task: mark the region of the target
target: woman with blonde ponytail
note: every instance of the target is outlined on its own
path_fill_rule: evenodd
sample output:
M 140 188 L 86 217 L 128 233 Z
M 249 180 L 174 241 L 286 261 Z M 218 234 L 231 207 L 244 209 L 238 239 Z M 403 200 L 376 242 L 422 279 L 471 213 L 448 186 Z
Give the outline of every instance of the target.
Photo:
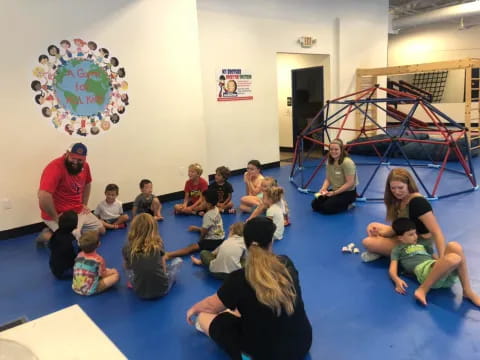
M 230 274 L 215 295 L 208 297 L 191 307 L 187 313 L 187 321 L 212 338 L 233 360 L 241 360 L 243 352 L 253 359 L 270 360 L 302 360 L 308 352 L 312 342 L 312 328 L 305 312 L 297 272 L 291 260 L 286 256 L 278 256 L 272 253 L 273 235 L 276 227 L 272 220 L 265 217 L 255 217 L 245 224 L 244 237 L 248 253 L 245 267 Z

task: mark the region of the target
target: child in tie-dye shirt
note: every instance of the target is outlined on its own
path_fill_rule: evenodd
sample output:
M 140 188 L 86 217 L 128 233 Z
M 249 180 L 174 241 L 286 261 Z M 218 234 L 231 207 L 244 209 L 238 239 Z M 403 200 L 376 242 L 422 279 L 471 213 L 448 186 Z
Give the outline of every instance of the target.
M 106 268 L 104 259 L 95 251 L 100 244 L 98 232 L 91 231 L 83 234 L 79 240 L 79 245 L 82 251 L 76 256 L 73 272 L 73 277 L 72 288 L 77 294 L 84 295 L 92 295 L 103 291 L 109 288 L 119 281 L 119 274 L 117 270 Z

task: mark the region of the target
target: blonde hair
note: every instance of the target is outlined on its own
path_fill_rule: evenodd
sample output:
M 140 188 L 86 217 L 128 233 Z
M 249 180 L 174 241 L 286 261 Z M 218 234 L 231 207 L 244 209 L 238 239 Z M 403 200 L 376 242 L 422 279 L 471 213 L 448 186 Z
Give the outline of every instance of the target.
M 229 229 L 231 234 L 234 235 L 243 236 L 244 224 L 243 222 L 236 222 L 232 224 Z
M 197 163 L 192 163 L 194 164 L 190 164 L 188 167 L 189 170 L 193 170 L 200 176 L 202 175 L 203 171 L 203 169 L 201 165 Z
M 284 193 L 284 191 L 282 187 L 277 186 L 273 186 L 266 190 L 265 194 L 268 198 L 272 200 L 272 203 L 276 203 L 280 201 L 281 200 Z
M 416 183 L 409 171 L 403 168 L 394 168 L 389 174 L 387 178 L 386 183 L 384 195 L 384 202 L 386 206 L 387 210 L 387 220 L 392 221 L 396 219 L 401 202 L 393 194 L 390 188 L 391 181 L 398 181 L 403 183 L 407 185 L 410 194 L 415 193 L 419 191 Z
M 128 242 L 130 246 L 130 257 L 132 258 L 137 255 L 143 254 L 148 255 L 155 253 L 163 249 L 163 242 L 158 232 L 158 225 L 154 218 L 149 213 L 143 213 L 138 215 L 133 219 L 128 236 Z
M 88 231 L 81 235 L 80 239 L 79 240 L 79 245 L 82 251 L 86 253 L 90 253 L 94 251 L 98 247 L 99 241 L 99 235 L 97 231 Z
M 254 241 L 248 249 L 248 253 L 245 268 L 245 276 L 247 281 L 254 290 L 258 301 L 271 309 L 279 317 L 283 310 L 288 316 L 292 315 L 294 311 L 297 294 L 291 275 L 284 264 L 280 262 L 276 255 L 261 247 Z
M 267 183 L 269 188 L 273 186 L 277 186 L 277 180 L 275 178 L 271 177 L 264 177 L 262 181 L 262 185 L 263 183 Z

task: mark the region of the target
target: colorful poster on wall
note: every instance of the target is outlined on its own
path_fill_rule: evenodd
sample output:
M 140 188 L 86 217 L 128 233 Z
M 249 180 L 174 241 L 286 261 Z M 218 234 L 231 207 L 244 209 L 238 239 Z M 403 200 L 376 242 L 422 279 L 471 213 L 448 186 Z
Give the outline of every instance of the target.
M 219 71 L 216 81 L 217 81 L 217 101 L 230 101 L 251 100 L 253 99 L 252 86 L 252 74 L 244 69 L 232 68 L 224 68 Z
M 127 92 L 128 84 L 125 79 L 126 73 L 125 68 L 120 66 L 119 58 L 110 55 L 109 49 L 98 46 L 94 41 L 87 41 L 77 38 L 72 40 L 62 40 L 58 45 L 52 44 L 47 47 L 46 52 L 38 57 L 38 64 L 33 70 L 33 74 L 36 79 L 31 82 L 31 89 L 35 92 L 34 101 L 39 105 L 41 113 L 58 130 L 68 135 L 79 136 L 97 135 L 102 132 L 108 131 L 114 125 L 118 124 L 130 101 Z

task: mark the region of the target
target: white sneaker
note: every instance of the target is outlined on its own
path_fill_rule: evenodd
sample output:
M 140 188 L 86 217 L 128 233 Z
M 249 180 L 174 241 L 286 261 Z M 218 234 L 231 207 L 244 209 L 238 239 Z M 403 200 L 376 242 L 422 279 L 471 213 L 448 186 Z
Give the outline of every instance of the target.
M 202 333 L 205 333 L 203 329 L 201 327 L 198 320 L 198 315 L 197 318 L 195 320 L 195 326 L 196 330 L 197 330 Z
M 368 252 L 370 251 L 366 251 L 361 254 L 361 258 L 363 262 L 371 262 L 376 260 L 383 256 L 381 255 L 376 253 Z
M 51 230 L 47 227 L 40 232 L 40 233 L 35 240 L 37 248 L 38 247 L 48 247 L 49 240 L 52 234 Z

